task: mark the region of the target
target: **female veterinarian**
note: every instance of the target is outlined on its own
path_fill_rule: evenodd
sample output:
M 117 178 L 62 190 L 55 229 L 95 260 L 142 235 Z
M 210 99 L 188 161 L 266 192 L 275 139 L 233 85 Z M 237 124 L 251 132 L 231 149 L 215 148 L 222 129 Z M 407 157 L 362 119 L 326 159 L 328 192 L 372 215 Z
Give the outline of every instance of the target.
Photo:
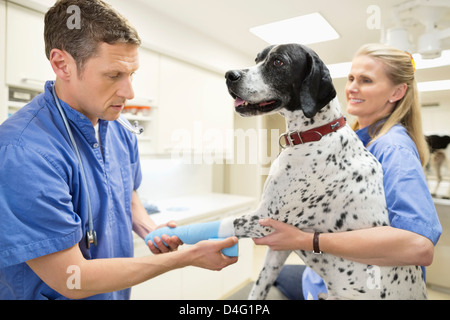
M 319 246 L 321 251 L 365 264 L 393 266 L 410 265 L 427 266 L 432 264 L 434 249 L 442 230 L 424 175 L 422 167 L 426 164 L 428 156 L 428 148 L 422 132 L 421 116 L 416 84 L 414 62 L 409 54 L 393 48 L 377 44 L 371 44 L 361 47 L 354 58 L 346 87 L 347 109 L 348 113 L 357 117 L 357 121 L 353 126 L 357 134 L 368 149 L 381 163 L 384 173 L 384 185 L 391 226 L 386 226 L 340 233 L 324 233 L 319 236 Z M 276 285 L 289 299 L 317 299 L 319 293 L 326 293 L 326 288 L 320 277 L 309 268 L 301 266 L 285 266 L 278 277 Z M 266 237 L 254 240 L 256 244 L 267 245 L 274 250 L 313 250 L 313 234 L 303 232 L 295 227 L 270 219 L 264 219 L 259 224 L 275 228 L 274 232 Z
M 75 299 L 88 297 L 94 299 L 126 299 L 130 297 L 129 287 L 170 270 L 190 265 L 217 270 L 235 262 L 238 258 L 227 258 L 220 252 L 223 248 L 234 246 L 238 239 L 231 238 L 221 241 L 202 242 L 186 250 L 176 251 L 180 240 L 164 238 L 169 247 L 151 245 L 152 253 L 172 252 L 132 259 L 133 249 L 132 229 L 142 237 L 157 227 L 148 216 L 135 191 L 142 182 L 136 138 L 115 121 L 119 116 L 126 100 L 133 98 L 132 75 L 139 65 L 138 58 L 139 36 L 133 27 L 108 5 L 99 0 L 59 0 L 47 13 L 45 19 L 45 33 L 46 51 L 57 80 L 47 82 L 44 93 L 34 99 L 0 126 L 0 299 Z M 70 6 L 78 6 L 82 12 L 80 29 L 66 28 L 67 10 Z M 78 273 L 79 284 L 68 285 L 69 277 Z M 86 209 L 91 205 L 92 215 Z

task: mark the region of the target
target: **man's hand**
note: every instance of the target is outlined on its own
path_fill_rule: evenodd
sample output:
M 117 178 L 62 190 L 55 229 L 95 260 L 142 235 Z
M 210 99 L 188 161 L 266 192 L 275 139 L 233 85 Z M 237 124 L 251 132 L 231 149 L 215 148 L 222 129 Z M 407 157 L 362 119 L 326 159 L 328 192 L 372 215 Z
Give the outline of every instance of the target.
M 183 242 L 176 236 L 169 237 L 168 235 L 162 235 L 161 238 L 157 237 L 154 238 L 154 242 L 156 243 L 157 247 L 153 244 L 153 242 L 149 240 L 147 244 L 150 250 L 153 254 L 158 254 L 170 252 L 175 251 L 177 250 L 179 246 L 183 244 Z M 166 224 L 157 227 L 156 229 L 162 228 L 163 227 L 167 227 L 174 228 L 177 226 L 175 221 L 171 221 Z
M 228 266 L 237 262 L 239 257 L 229 257 L 224 255 L 221 251 L 224 249 L 232 247 L 238 243 L 237 237 L 230 237 L 223 240 L 209 240 L 201 241 L 188 249 L 193 251 L 190 255 L 192 260 L 190 264 L 191 265 L 198 267 L 215 271 L 219 271 Z

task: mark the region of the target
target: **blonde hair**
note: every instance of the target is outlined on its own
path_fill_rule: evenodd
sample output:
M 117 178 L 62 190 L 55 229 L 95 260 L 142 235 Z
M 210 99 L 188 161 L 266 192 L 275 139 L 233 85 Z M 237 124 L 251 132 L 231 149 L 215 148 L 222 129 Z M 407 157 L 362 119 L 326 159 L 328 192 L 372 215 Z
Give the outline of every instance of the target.
M 403 98 L 397 102 L 393 112 L 383 119 L 377 119 L 385 121 L 377 121 L 369 127 L 369 133 L 371 137 L 371 143 L 385 134 L 395 125 L 399 123 L 404 127 L 415 144 L 417 148 L 422 165 L 425 166 L 428 160 L 429 154 L 429 150 L 422 129 L 422 123 L 420 106 L 418 94 L 417 83 L 415 79 L 413 62 L 410 54 L 395 48 L 380 44 L 368 44 L 361 47 L 356 54 L 356 56 L 365 55 L 384 63 L 386 74 L 393 84 L 397 85 L 405 83 L 408 87 Z M 359 128 L 359 124 L 357 120 L 352 126 L 355 131 Z

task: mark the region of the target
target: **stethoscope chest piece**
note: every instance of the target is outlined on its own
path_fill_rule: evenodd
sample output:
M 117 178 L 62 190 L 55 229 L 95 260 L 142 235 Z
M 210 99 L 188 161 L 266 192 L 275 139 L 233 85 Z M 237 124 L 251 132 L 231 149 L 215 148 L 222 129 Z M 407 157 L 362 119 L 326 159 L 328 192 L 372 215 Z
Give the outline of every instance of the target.
M 92 245 L 97 246 L 97 236 L 95 230 L 87 230 L 86 233 L 86 241 L 87 249 L 90 249 L 91 244 L 94 244 Z

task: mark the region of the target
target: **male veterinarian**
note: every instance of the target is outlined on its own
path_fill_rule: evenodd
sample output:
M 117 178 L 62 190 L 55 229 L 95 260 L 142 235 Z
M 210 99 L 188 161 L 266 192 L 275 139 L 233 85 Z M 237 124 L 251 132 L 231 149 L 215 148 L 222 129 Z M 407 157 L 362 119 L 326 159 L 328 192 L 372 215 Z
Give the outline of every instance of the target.
M 225 257 L 220 250 L 234 245 L 238 240 L 232 237 L 222 241 L 206 241 L 182 251 L 176 251 L 181 242 L 178 238 L 162 237 L 169 246 L 164 246 L 160 240 L 158 248 L 149 243 L 151 251 L 156 254 L 141 258 L 133 258 L 133 241 L 132 230 L 143 237 L 156 227 L 141 204 L 136 193 L 141 181 L 141 174 L 136 138 L 116 122 L 127 99 L 132 99 L 134 94 L 131 83 L 133 73 L 138 69 L 138 48 L 141 42 L 134 28 L 110 6 L 99 0 L 60 0 L 45 15 L 45 32 L 46 54 L 56 75 L 56 81 L 47 81 L 44 93 L 38 96 L 0 126 L 0 218 L 1 222 L 0 243 L 0 299 L 129 299 L 130 287 L 168 271 L 189 265 L 218 270 L 236 262 L 237 258 Z M 67 28 L 69 6 L 76 6 L 81 14 L 80 28 Z M 79 283 L 68 281 L 76 272 Z

